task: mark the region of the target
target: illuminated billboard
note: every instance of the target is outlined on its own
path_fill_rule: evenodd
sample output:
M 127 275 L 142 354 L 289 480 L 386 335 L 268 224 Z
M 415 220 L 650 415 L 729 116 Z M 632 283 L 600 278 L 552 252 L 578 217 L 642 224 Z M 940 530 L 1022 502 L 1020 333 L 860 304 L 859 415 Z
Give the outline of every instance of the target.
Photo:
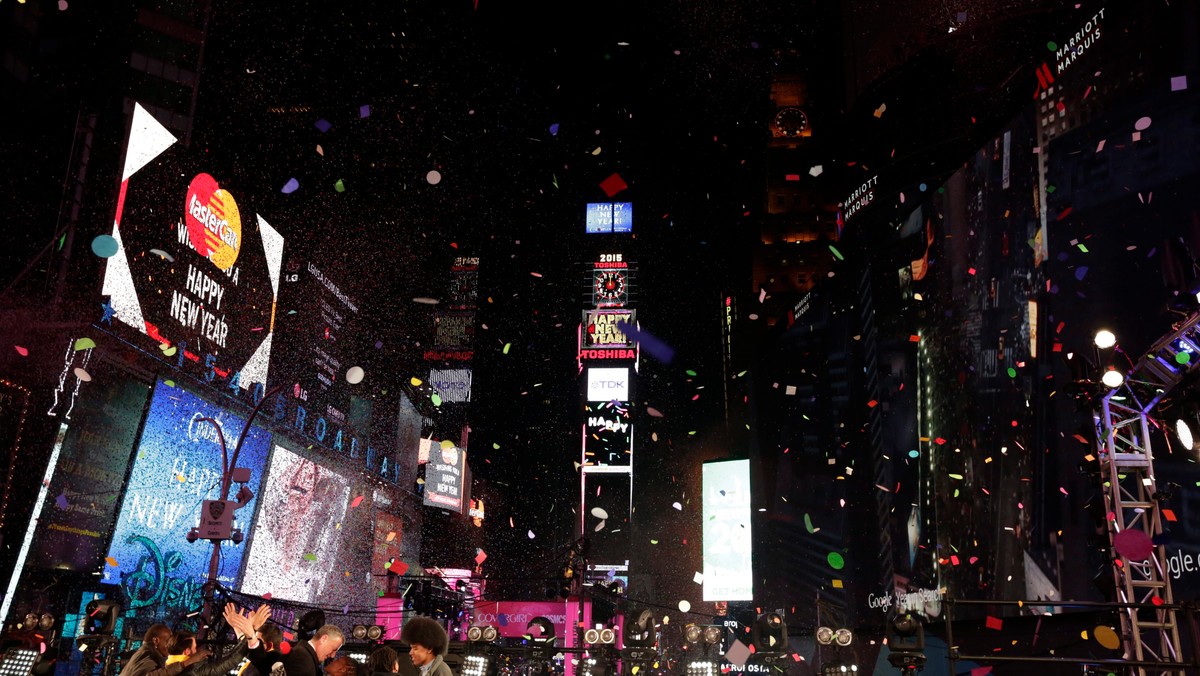
M 631 326 L 636 326 L 636 310 L 630 309 L 594 309 L 583 311 L 583 329 L 581 341 L 581 349 L 626 348 L 633 348 L 635 343 L 618 328 L 618 323 L 623 322 Z
M 441 446 L 431 448 L 429 460 L 426 464 L 426 471 L 424 489 L 424 505 L 438 507 L 461 513 L 464 505 L 464 492 L 466 488 L 466 452 L 447 442 L 443 442 Z
M 472 378 L 472 369 L 431 369 L 429 379 L 430 386 L 437 392 L 444 402 L 457 403 L 465 403 L 470 401 Z
M 157 618 L 169 617 L 173 622 L 179 611 L 189 611 L 201 605 L 201 586 L 206 582 L 212 548 L 208 541 L 187 542 L 186 533 L 198 523 L 202 500 L 218 500 L 222 467 L 222 451 L 216 427 L 205 418 L 213 420 L 221 428 L 231 452 L 245 421 L 187 392 L 160 381 L 156 385 L 103 570 L 103 582 L 120 585 L 129 599 L 129 610 L 145 608 Z M 236 466 L 250 470 L 251 480 L 245 485 L 256 495 L 237 511 L 234 526 L 249 535 L 258 498 L 262 468 L 266 465 L 269 434 L 259 427 L 252 427 L 246 435 Z M 217 580 L 223 585 L 234 587 L 245 547 L 223 541 Z
M 587 368 L 587 402 L 629 401 L 629 368 Z
M 750 482 L 749 459 L 707 462 L 702 465 L 702 506 L 703 597 L 704 601 L 748 601 L 753 599 L 753 590 Z
M 585 417 L 583 429 L 584 466 L 626 466 L 631 465 L 633 430 L 628 404 L 621 402 L 611 401 L 592 404 L 585 407 Z
M 251 540 L 242 591 L 251 594 L 272 596 L 299 602 L 353 603 L 370 594 L 365 577 L 370 556 L 371 540 L 361 536 L 372 529 L 372 492 L 347 473 L 275 444 L 263 492 L 263 505 Z
M 462 348 L 469 349 L 473 343 L 474 333 L 474 312 L 438 312 L 435 317 L 435 326 L 433 344 L 434 349 L 451 349 Z
M 626 202 L 606 202 L 602 203 L 586 203 L 585 231 L 590 234 L 609 233 L 632 233 L 632 226 L 633 214 L 632 203 Z
M 260 397 L 266 387 L 285 239 L 233 189 L 205 171 L 206 159 L 175 144 L 177 140 L 140 105 L 135 105 L 112 232 L 92 246 L 108 256 L 101 291 L 107 298 L 100 324 L 109 327 L 120 324 L 143 336 L 134 341 L 178 367 L 219 386 Z

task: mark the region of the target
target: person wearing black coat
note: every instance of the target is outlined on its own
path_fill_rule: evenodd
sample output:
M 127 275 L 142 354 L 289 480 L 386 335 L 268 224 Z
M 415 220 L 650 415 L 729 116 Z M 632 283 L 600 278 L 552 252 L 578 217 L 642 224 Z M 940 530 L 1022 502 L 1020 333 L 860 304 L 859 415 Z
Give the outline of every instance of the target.
M 282 667 L 287 676 L 319 676 L 323 674 L 322 665 L 327 659 L 338 651 L 344 642 L 344 634 L 341 629 L 334 625 L 326 624 L 317 630 L 312 639 L 297 643 L 282 661 Z

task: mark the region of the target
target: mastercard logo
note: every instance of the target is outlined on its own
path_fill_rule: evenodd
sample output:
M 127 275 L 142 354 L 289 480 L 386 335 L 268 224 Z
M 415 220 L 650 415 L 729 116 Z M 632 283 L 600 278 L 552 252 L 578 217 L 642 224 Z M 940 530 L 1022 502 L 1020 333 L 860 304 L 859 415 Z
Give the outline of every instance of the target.
M 190 245 L 195 251 L 212 262 L 218 269 L 229 270 L 237 260 L 242 242 L 242 230 L 239 210 L 233 196 L 227 191 L 220 188 L 217 182 L 211 175 L 200 173 L 193 178 L 188 188 L 185 204 L 185 219 Z

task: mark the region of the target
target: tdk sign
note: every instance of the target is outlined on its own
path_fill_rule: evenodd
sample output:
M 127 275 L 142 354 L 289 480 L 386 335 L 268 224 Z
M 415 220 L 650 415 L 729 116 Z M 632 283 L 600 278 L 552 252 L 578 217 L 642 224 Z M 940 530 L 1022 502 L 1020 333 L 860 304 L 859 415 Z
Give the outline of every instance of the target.
M 588 368 L 587 373 L 587 400 L 591 402 L 628 401 L 629 391 L 629 368 Z

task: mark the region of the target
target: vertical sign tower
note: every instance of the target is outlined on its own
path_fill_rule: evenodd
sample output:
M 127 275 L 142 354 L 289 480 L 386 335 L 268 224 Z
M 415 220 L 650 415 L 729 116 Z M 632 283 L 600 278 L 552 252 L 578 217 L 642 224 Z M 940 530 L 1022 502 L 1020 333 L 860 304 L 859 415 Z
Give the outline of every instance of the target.
M 633 469 L 633 419 L 631 413 L 640 350 L 623 328 L 638 326 L 634 307 L 636 267 L 625 250 L 625 236 L 632 232 L 632 203 L 588 203 L 586 233 L 600 244 L 585 264 L 582 320 L 578 332 L 578 364 L 581 381 L 581 420 L 579 536 L 589 543 L 587 579 L 617 578 L 627 582 L 629 562 Z

